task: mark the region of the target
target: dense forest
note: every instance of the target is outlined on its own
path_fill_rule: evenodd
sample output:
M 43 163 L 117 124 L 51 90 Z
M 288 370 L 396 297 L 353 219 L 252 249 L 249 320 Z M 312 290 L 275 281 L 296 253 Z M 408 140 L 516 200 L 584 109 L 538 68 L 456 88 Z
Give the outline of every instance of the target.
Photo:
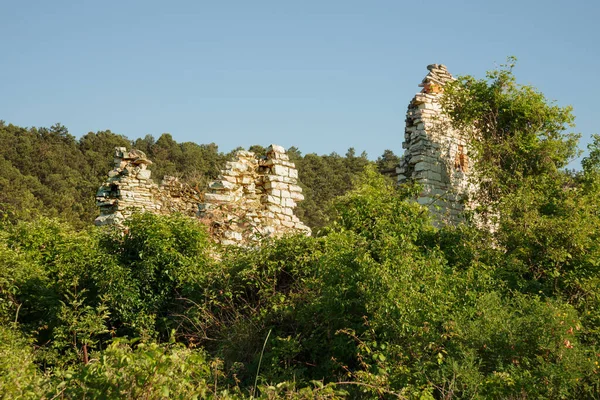
M 77 228 L 83 228 L 90 225 L 98 213 L 94 194 L 112 168 L 114 148 L 120 146 L 142 150 L 153 162 L 153 175 L 158 182 L 166 175 L 175 176 L 202 192 L 210 181 L 215 179 L 227 160 L 233 160 L 235 149 L 228 153 L 219 152 L 216 144 L 177 143 L 168 132 L 161 135 L 157 140 L 150 135 L 134 140 L 110 131 L 90 132 L 77 140 L 64 126 L 57 124 L 49 128 L 23 128 L 0 121 L 0 172 L 0 214 L 12 221 L 33 220 L 39 216 L 54 217 L 66 222 Z M 398 162 L 399 158 L 390 150 L 386 150 L 375 162 L 369 160 L 364 152 L 359 157 L 351 147 L 344 157 L 334 153 L 327 155 L 303 154 L 293 146 L 288 151 L 290 159 L 296 163 L 306 198 L 297 211 L 298 216 L 315 230 L 324 226 L 328 218 L 325 211 L 329 202 L 335 197 L 345 193 L 352 187 L 352 180 L 368 165 L 374 165 L 382 172 L 390 171 Z M 265 155 L 265 146 L 255 145 L 248 149 L 259 155 Z
M 93 197 L 110 166 L 115 145 L 142 149 L 154 163 L 154 176 L 175 175 L 200 186 L 213 178 L 229 155 L 220 153 L 215 144 L 176 143 L 169 134 L 132 141 L 109 131 L 90 133 L 77 140 L 61 125 L 33 130 L 0 123 L 0 204 L 3 211 L 0 231 L 0 396 L 4 398 L 58 399 L 279 398 L 301 399 L 374 398 L 427 399 L 599 399 L 600 390 L 600 137 L 595 137 L 579 172 L 565 169 L 578 152 L 578 136 L 567 132 L 575 121 L 570 108 L 556 106 L 534 88 L 517 84 L 508 65 L 481 79 L 465 76 L 445 88 L 444 106 L 456 129 L 472 132 L 474 182 L 479 189 L 471 199 L 477 207 L 465 215 L 465 223 L 454 226 L 433 225 L 429 211 L 412 200 L 420 188 L 411 184 L 398 185 L 383 174 L 399 161 L 390 150 L 374 162 L 350 149 L 345 156 L 302 154 L 295 147 L 288 152 L 297 165 L 306 198 L 297 214 L 313 228 L 313 237 L 291 236 L 269 241 L 256 248 L 221 247 L 210 240 L 204 227 L 191 218 L 137 214 L 127 221 L 127 230 L 90 227 L 96 213 Z M 253 145 L 251 150 L 261 153 L 265 148 Z

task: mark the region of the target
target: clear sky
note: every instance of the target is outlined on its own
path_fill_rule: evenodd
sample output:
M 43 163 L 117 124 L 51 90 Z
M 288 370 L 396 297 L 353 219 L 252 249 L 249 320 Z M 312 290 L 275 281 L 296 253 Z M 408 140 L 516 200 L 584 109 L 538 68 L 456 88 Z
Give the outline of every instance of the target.
M 599 109 L 600 25 L 600 0 L 546 1 L 400 1 L 307 0 L 249 1 L 128 1 L 0 0 L 0 119 L 21 126 L 49 126 L 59 121 L 78 137 L 88 132 L 108 129 L 133 138 L 170 132 L 177 141 L 216 142 L 223 151 L 252 144 L 298 146 L 303 153 L 345 153 L 350 146 L 374 159 L 388 148 L 401 155 L 406 108 L 430 63 L 444 63 L 454 75 L 469 74 L 480 77 L 513 54 L 519 59 L 515 72 L 519 82 L 533 85 L 560 105 L 573 105 L 577 121 L 576 131 L 583 134 L 583 148 L 592 133 L 600 132 Z

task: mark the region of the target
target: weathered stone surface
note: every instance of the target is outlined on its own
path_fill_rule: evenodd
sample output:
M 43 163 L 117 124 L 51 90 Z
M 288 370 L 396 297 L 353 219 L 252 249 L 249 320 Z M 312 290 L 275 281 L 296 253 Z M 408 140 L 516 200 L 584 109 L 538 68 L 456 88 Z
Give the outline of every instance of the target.
M 145 180 L 150 179 L 151 175 L 151 171 L 146 169 L 139 171 L 136 177 L 140 180 Z
M 96 203 L 100 210 L 100 216 L 95 219 L 95 225 L 120 224 L 136 210 L 141 211 L 147 211 L 162 214 L 177 212 L 192 216 L 197 212 L 198 193 L 192 189 L 178 182 L 176 178 L 166 177 L 160 186 L 150 181 L 151 171 L 146 168 L 152 163 L 143 152 L 134 149 L 130 151 L 123 147 L 116 147 L 114 158 L 114 169 L 109 172 L 107 181 L 100 187 L 96 195 Z
M 303 200 L 302 189 L 296 185 L 298 173 L 282 146 L 272 145 L 267 148 L 266 157 L 259 160 L 250 152 L 236 152 L 238 160 L 227 164 L 227 171 L 224 171 L 219 179 L 209 185 L 209 193 L 205 193 L 205 203 L 200 205 L 200 218 L 207 221 L 216 240 L 224 244 L 251 245 L 262 238 L 300 232 L 310 235 L 310 229 L 292 214 L 297 202 Z M 234 196 L 240 186 L 232 185 L 228 182 L 235 182 L 243 188 L 241 196 Z M 230 199 L 226 201 L 223 197 L 215 197 L 230 195 Z
M 466 135 L 451 128 L 449 121 L 442 111 L 440 100 L 444 85 L 454 79 L 443 64 L 432 64 L 426 67 L 430 71 L 419 86 L 423 88 L 421 92 L 417 93 L 409 105 L 406 116 L 405 140 L 402 147 L 406 150 L 396 171 L 399 183 L 415 181 L 424 188 L 417 199 L 418 203 L 429 207 L 438 222 L 458 222 L 460 213 L 465 209 L 464 200 L 472 188 L 468 180 L 468 152 Z

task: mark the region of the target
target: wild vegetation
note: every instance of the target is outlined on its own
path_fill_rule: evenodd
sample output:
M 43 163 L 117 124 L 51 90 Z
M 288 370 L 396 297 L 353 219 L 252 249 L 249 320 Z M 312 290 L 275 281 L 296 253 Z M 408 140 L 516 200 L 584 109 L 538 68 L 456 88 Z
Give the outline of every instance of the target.
M 92 212 L 78 196 L 94 197 L 92 180 L 109 170 L 107 155 L 115 144 L 130 145 L 126 139 L 108 132 L 88 135 L 77 142 L 60 127 L 34 131 L 3 124 L 1 134 L 16 142 L 2 149 L 4 182 L 14 182 L 12 196 L 3 200 L 6 205 L 0 236 L 0 392 L 4 398 L 150 398 L 268 398 L 395 398 L 414 399 L 497 398 L 600 399 L 600 206 L 600 137 L 596 137 L 580 173 L 564 170 L 576 150 L 576 137 L 565 132 L 572 120 L 571 109 L 558 107 L 533 88 L 516 84 L 509 65 L 484 79 L 462 78 L 447 89 L 446 106 L 457 127 L 474 127 L 475 178 L 481 190 L 475 199 L 488 224 L 433 227 L 428 211 L 411 200 L 419 187 L 395 185 L 364 157 L 302 155 L 291 150 L 309 199 L 319 208 L 310 221 L 320 228 L 314 237 L 290 236 L 253 249 L 221 248 L 210 241 L 203 226 L 183 216 L 134 215 L 125 231 L 90 227 Z M 135 143 L 167 173 L 184 173 L 199 180 L 216 172 L 220 156 L 215 147 L 176 143 L 164 134 L 156 143 L 147 137 L 148 147 Z M 64 161 L 63 148 L 78 164 Z M 31 150 L 39 157 L 17 157 Z M 68 207 L 78 200 L 82 211 Z M 352 187 L 342 186 L 353 176 Z M 382 156 L 380 170 L 388 169 Z M 81 166 L 68 171 L 65 164 Z

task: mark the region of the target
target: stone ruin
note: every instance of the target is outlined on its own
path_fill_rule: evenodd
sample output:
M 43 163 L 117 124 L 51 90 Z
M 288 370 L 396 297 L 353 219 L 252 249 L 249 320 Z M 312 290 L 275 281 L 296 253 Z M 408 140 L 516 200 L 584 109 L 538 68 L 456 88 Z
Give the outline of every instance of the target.
M 156 214 L 180 213 L 197 218 L 208 226 L 212 236 L 218 242 L 228 245 L 250 245 L 266 237 L 279 236 L 288 233 L 302 233 L 310 235 L 311 230 L 298 219 L 293 212 L 297 201 L 303 200 L 302 190 L 297 184 L 298 172 L 281 146 L 270 145 L 265 158 L 257 158 L 253 152 L 241 151 L 236 152 L 237 160 L 228 162 L 217 179 L 210 184 L 207 192 L 203 194 L 172 177 L 165 176 L 160 186 L 153 182 L 148 167 L 152 163 L 143 152 L 120 147 L 115 149 L 114 168 L 97 192 L 96 201 L 101 213 L 95 220 L 96 225 L 119 225 L 134 212 L 150 212 Z
M 467 195 L 473 188 L 468 179 L 469 175 L 468 138 L 465 134 L 452 129 L 449 119 L 442 112 L 440 101 L 444 85 L 455 80 L 444 65 L 434 64 L 426 66 L 429 72 L 420 85 L 423 89 L 411 100 L 407 112 L 405 134 L 403 145 L 405 152 L 396 171 L 399 183 L 410 181 L 417 182 L 423 188 L 417 199 L 418 203 L 428 207 L 438 223 L 454 223 L 460 221 L 460 215 L 465 209 L 465 202 Z
M 236 160 L 228 162 L 218 178 L 210 184 L 207 192 L 203 194 L 171 177 L 165 177 L 159 186 L 151 180 L 151 171 L 146 168 L 151 163 L 142 152 L 135 150 L 128 151 L 122 147 L 115 149 L 114 170 L 109 172 L 109 178 L 99 189 L 96 198 L 100 213 L 95 225 L 120 224 L 136 210 L 160 214 L 180 213 L 198 218 L 208 226 L 215 240 L 223 244 L 248 245 L 267 237 L 299 232 L 309 235 L 312 231 L 293 214 L 297 201 L 303 200 L 302 190 L 298 185 L 298 172 L 281 146 L 270 145 L 265 158 L 257 158 L 253 152 L 237 151 Z M 440 102 L 444 86 L 454 79 L 443 64 L 427 65 L 429 72 L 420 85 L 423 89 L 414 96 L 408 107 L 403 147 L 405 151 L 396 172 L 399 184 L 411 181 L 420 184 L 422 189 L 416 200 L 430 209 L 437 223 L 458 223 L 466 206 L 467 194 L 474 189 L 468 180 L 470 168 L 466 135 L 451 128 L 449 119 L 443 114 Z

